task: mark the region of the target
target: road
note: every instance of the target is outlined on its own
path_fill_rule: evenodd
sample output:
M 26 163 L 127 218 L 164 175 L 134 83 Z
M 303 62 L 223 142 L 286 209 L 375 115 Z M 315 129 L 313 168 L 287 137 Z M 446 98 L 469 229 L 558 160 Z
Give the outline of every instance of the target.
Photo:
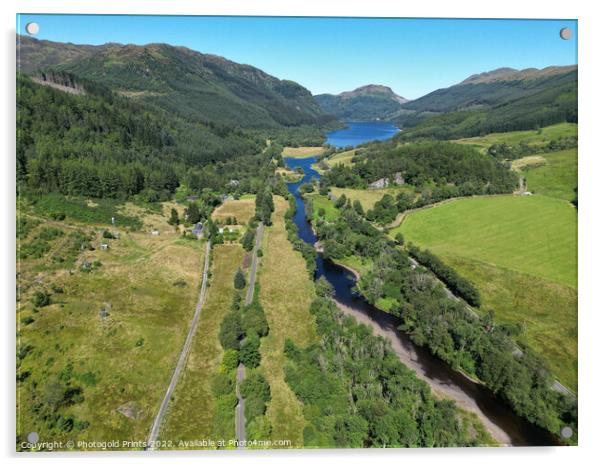
M 257 228 L 256 232 L 255 245 L 253 252 L 251 267 L 249 278 L 249 285 L 247 291 L 245 300 L 245 304 L 247 305 L 252 303 L 254 294 L 256 277 L 256 273 L 258 258 L 257 252 L 261 247 L 264 227 L 262 223 L 260 223 Z
M 211 242 L 207 240 L 201 288 L 198 299 L 197 305 L 183 346 L 169 384 L 164 397 L 154 421 L 148 439 L 148 443 L 147 450 L 154 450 L 154 443 L 157 439 L 166 412 L 174 390 L 186 361 L 198 323 L 205 299 L 211 248 Z
M 236 381 L 237 379 L 236 392 L 238 402 L 235 413 L 235 424 L 236 438 L 238 442 L 238 448 L 243 450 L 246 439 L 246 421 L 244 411 L 244 399 L 241 395 L 240 390 L 240 385 L 245 376 L 245 368 L 244 364 L 240 363 L 237 370 Z M 263 223 L 259 223 L 256 232 L 255 244 L 254 248 L 249 276 L 249 281 L 245 299 L 245 305 L 250 305 L 253 301 L 256 279 L 256 275 L 258 260 L 258 251 L 261 247 L 264 227 Z

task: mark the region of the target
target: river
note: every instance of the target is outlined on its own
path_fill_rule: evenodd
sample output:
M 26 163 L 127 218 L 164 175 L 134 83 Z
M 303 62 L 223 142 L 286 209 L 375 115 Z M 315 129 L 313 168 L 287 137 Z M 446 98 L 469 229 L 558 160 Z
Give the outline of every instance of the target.
M 556 439 L 549 433 L 518 416 L 486 387 L 455 371 L 447 364 L 433 355 L 427 350 L 414 344 L 407 334 L 398 330 L 400 322 L 397 317 L 379 310 L 351 291 L 355 283 L 354 275 L 344 268 L 324 259 L 322 254 L 318 254 L 316 277 L 324 276 L 333 285 L 335 292 L 334 298 L 343 312 L 353 316 L 359 321 L 372 328 L 373 332 L 387 339 L 400 360 L 408 367 L 415 371 L 417 376 L 428 383 L 432 390 L 440 396 L 453 400 L 461 407 L 476 414 L 497 442 L 507 445 L 522 446 L 540 446 L 557 445 Z M 315 245 L 317 239 L 305 215 L 305 207 L 303 199 L 298 190 L 298 187 L 314 178 L 319 179 L 320 175 L 310 166 L 317 161 L 315 156 L 301 159 L 285 159 L 286 164 L 292 169 L 299 167 L 305 172 L 302 180 L 288 185 L 289 191 L 294 195 L 297 209 L 293 220 L 298 228 L 300 238 L 307 243 Z

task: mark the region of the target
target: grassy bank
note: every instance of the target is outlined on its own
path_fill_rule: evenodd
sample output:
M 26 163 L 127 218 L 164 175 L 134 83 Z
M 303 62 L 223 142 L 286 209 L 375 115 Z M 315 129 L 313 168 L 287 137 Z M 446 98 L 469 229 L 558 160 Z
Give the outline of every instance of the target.
M 300 253 L 294 251 L 287 237 L 283 216 L 288 208 L 287 200 L 275 195 L 275 211 L 273 215 L 273 225 L 266 230 L 259 279 L 261 287 L 260 300 L 265 310 L 270 330 L 269 335 L 263 339 L 260 347 L 262 359 L 259 369 L 269 382 L 272 398 L 268 405 L 266 416 L 272 427 L 272 439 L 290 440 L 293 447 L 302 447 L 305 422 L 302 406 L 284 379 L 283 369 L 286 359 L 284 352 L 284 343 L 286 338 L 290 338 L 301 348 L 316 340 L 314 320 L 309 311 L 309 307 L 314 295 L 313 284 L 307 274 L 305 262 Z
M 574 288 L 470 259 L 450 255 L 441 257 L 447 263 L 477 286 L 481 294 L 482 303 L 481 310 L 493 309 L 495 321 L 500 324 L 519 324 L 522 330 L 516 341 L 525 344 L 534 350 L 546 361 L 553 373 L 563 384 L 576 391 L 577 387 L 577 292 Z

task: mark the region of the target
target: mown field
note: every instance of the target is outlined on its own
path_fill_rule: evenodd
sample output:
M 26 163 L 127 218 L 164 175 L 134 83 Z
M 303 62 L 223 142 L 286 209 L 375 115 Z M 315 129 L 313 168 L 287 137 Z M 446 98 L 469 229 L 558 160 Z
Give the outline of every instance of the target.
M 205 439 L 221 440 L 222 438 L 227 441 L 235 438 L 234 423 L 234 407 L 229 410 L 230 418 L 222 419 L 224 413 L 216 417 L 216 402 L 211 389 L 212 378 L 220 369 L 220 364 L 223 354 L 223 349 L 218 338 L 220 327 L 225 315 L 229 312 L 234 292 L 233 279 L 237 269 L 242 264 L 244 252 L 240 245 L 215 245 L 212 252 L 211 277 L 204 307 L 201 313 L 197 329 L 186 365 L 175 391 L 159 436 L 159 440 L 178 442 Z
M 291 440 L 291 447 L 302 447 L 305 423 L 303 407 L 284 379 L 284 367 L 286 360 L 284 353 L 284 343 L 286 338 L 291 338 L 299 347 L 304 347 L 317 339 L 314 318 L 309 311 L 310 304 L 314 297 L 313 283 L 309 278 L 304 260 L 299 252 L 294 251 L 288 239 L 284 224 L 284 215 L 288 207 L 288 202 L 280 196 L 274 196 L 276 210 L 273 215 L 273 226 L 266 229 L 263 246 L 264 253 L 259 272 L 260 300 L 265 310 L 270 330 L 268 335 L 262 341 L 260 349 L 262 358 L 259 369 L 269 382 L 272 397 L 267 408 L 266 416 L 272 427 L 272 440 Z
M 577 124 L 573 123 L 560 123 L 553 125 L 544 127 L 539 130 L 517 131 L 502 133 L 493 133 L 478 137 L 458 139 L 454 141 L 463 144 L 467 144 L 474 145 L 485 151 L 492 145 L 505 143 L 512 146 L 515 146 L 522 142 L 529 144 L 540 145 L 546 145 L 550 140 L 566 137 L 577 136 Z
M 575 190 L 577 186 L 577 149 L 570 149 L 562 151 L 547 153 L 543 153 L 532 157 L 539 157 L 534 164 L 520 164 L 525 159 L 519 159 L 513 162 L 513 168 L 523 175 L 526 181 L 526 189 L 534 193 L 566 200 L 571 201 L 575 198 L 576 194 Z
M 486 262 L 515 271 L 532 275 L 576 288 L 577 254 L 577 216 L 575 208 L 567 202 L 542 196 L 494 196 L 461 199 L 418 210 L 407 216 L 401 226 L 390 231 L 393 237 L 400 230 L 408 240 L 437 254 L 452 254 Z
M 325 148 L 320 146 L 314 147 L 286 147 L 283 149 L 282 156 L 292 158 L 304 158 L 312 156 L 317 156 L 322 154 L 325 150 Z
M 548 363 L 557 377 L 570 388 L 577 388 L 577 210 L 566 201 L 538 195 L 530 196 L 501 196 L 460 199 L 409 213 L 401 225 L 390 232 L 393 237 L 400 230 L 407 240 L 435 253 L 476 285 L 482 295 L 481 313 L 493 308 L 496 322 L 521 324 L 522 332 L 518 339 L 538 352 Z
M 170 207 L 182 208 L 172 203 L 164 204 L 162 208 L 151 210 L 128 204 L 119 208 L 121 219 L 137 227 L 122 226 L 108 227 L 111 232 L 120 234 L 118 239 L 103 238 L 102 233 L 110 222 L 103 212 L 115 213 L 102 203 L 89 202 L 84 210 L 75 200 L 60 204 L 57 199 L 42 200 L 34 206 L 23 206 L 19 211 L 17 338 L 18 367 L 17 400 L 17 436 L 21 437 L 32 431 L 38 432 L 41 439 L 107 440 L 120 439 L 142 440 L 146 438 L 170 377 L 196 304 L 204 252 L 204 242 L 184 239 L 167 222 Z M 63 221 L 52 220 L 43 215 L 48 206 L 59 207 L 68 214 Z M 44 295 L 50 296 L 50 305 L 39 298 Z M 160 231 L 158 236 L 150 235 L 151 228 Z M 108 250 L 99 249 L 102 243 L 109 245 Z
M 242 198 L 237 200 L 231 199 L 227 200 L 212 213 L 212 218 L 217 221 L 224 221 L 228 218 L 235 217 L 239 224 L 247 224 L 254 215 L 255 209 L 255 196 L 245 196 Z

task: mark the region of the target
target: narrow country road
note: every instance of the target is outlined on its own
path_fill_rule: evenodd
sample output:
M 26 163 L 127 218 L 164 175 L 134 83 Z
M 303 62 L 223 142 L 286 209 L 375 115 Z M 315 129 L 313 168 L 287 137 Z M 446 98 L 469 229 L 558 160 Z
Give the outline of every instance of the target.
M 186 361 L 198 323 L 205 299 L 211 248 L 211 242 L 207 240 L 201 288 L 196 308 L 191 322 L 190 327 L 169 384 L 164 397 L 154 421 L 148 438 L 146 450 L 155 450 L 154 444 L 158 437 L 163 419 L 167 410 L 171 397 L 176 386 L 182 370 L 184 368 Z
M 261 247 L 264 227 L 262 223 L 260 223 L 257 228 L 256 233 L 256 237 L 255 246 L 253 252 L 251 267 L 249 278 L 249 282 L 245 300 L 245 305 L 251 304 L 253 300 L 255 285 L 256 277 L 256 273 L 258 258 L 257 252 Z
M 237 380 L 236 391 L 238 402 L 235 413 L 235 424 L 236 438 L 238 442 L 238 448 L 243 450 L 246 439 L 246 428 L 245 430 L 246 421 L 244 411 L 245 402 L 240 392 L 240 385 L 245 376 L 245 368 L 244 364 L 240 363 L 237 369 L 236 382 Z M 253 251 L 252 261 L 249 276 L 249 281 L 247 291 L 245 298 L 245 305 L 250 305 L 253 301 L 255 287 L 258 258 L 258 251 L 261 247 L 264 227 L 263 223 L 259 223 L 256 232 L 255 245 Z

